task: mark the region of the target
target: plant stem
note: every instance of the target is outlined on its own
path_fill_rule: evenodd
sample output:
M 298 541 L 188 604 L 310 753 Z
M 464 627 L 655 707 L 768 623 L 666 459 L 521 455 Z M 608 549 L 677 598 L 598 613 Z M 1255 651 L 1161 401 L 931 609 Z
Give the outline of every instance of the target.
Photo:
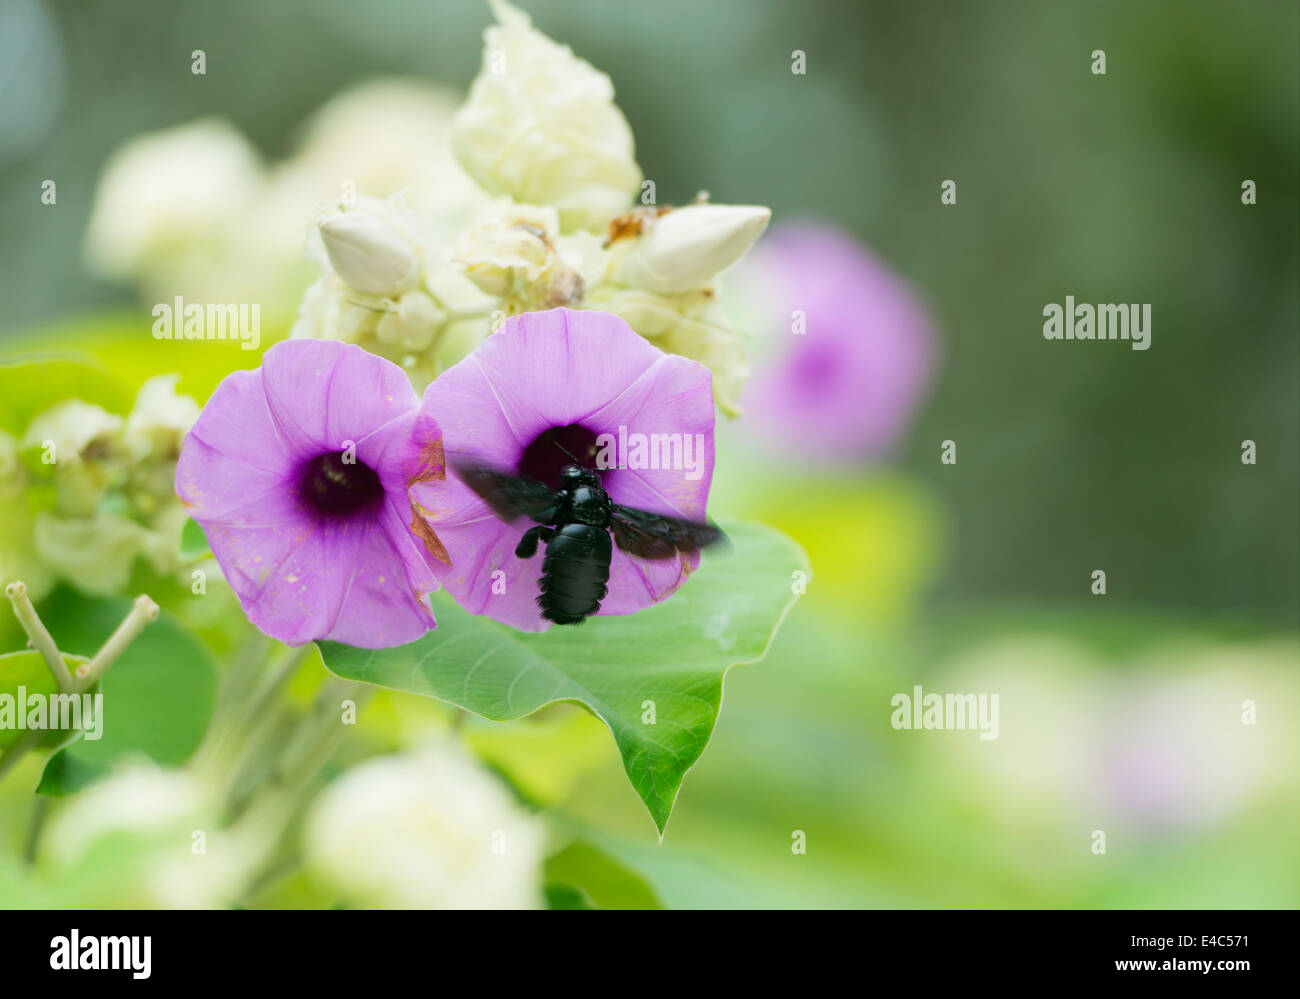
M 125 650 L 147 625 L 158 617 L 159 606 L 145 594 L 137 597 L 128 615 L 89 662 L 77 668 L 77 689 L 81 692 L 88 690 L 101 679 L 107 669 Z
M 53 639 L 36 612 L 23 582 L 17 580 L 6 587 L 6 593 L 13 605 L 15 614 L 34 647 L 40 652 L 57 683 L 61 693 L 72 693 L 75 688 L 74 680 Z
M 310 714 L 304 721 L 287 744 L 275 771 L 275 778 L 278 783 L 292 787 L 303 785 L 328 761 L 346 734 L 346 727 L 337 714 L 343 700 L 352 699 L 360 708 L 373 693 L 373 688 L 356 682 L 331 679 L 322 689 Z
M 49 797 L 41 794 L 36 794 L 23 855 L 24 863 L 29 866 L 34 864 L 38 856 L 41 834 L 50 810 L 51 802 Z
M 278 714 L 275 710 L 285 689 L 310 653 L 312 647 L 308 646 L 287 649 L 280 660 L 252 691 L 250 696 L 241 699 L 238 691 L 230 692 L 229 706 L 220 719 L 220 725 L 211 726 L 204 746 L 196 756 L 194 766 L 197 771 L 205 772 L 223 784 L 230 784 L 238 777 L 242 768 L 237 765 L 266 740 L 266 729 L 271 728 Z

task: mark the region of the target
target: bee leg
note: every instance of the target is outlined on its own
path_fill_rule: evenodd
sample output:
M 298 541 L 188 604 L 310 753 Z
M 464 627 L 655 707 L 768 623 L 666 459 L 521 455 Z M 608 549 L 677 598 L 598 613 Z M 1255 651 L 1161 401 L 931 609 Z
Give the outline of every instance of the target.
M 549 543 L 554 534 L 554 529 L 543 526 L 536 526 L 526 531 L 515 549 L 515 555 L 522 559 L 528 559 L 535 555 L 541 540 Z

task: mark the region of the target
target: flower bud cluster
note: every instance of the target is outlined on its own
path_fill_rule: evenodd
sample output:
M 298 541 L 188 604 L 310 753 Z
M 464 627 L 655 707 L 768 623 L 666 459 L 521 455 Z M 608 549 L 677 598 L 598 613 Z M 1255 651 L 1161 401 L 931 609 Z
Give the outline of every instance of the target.
M 180 572 L 179 539 L 186 516 L 174 492 L 175 465 L 183 437 L 200 413 L 194 399 L 176 393 L 177 375 L 161 375 L 145 382 L 126 417 L 80 399 L 67 399 L 36 415 L 20 438 L 0 434 L 0 466 L 5 484 L 0 499 L 20 544 L 4 547 L 13 564 L 3 567 L 5 576 L 23 578 L 37 601 L 60 579 L 87 593 L 107 595 L 126 589 L 136 558 L 142 558 L 156 574 L 171 575 Z
M 395 203 L 362 199 L 338 209 L 318 225 L 326 274 L 307 292 L 292 336 L 340 339 L 358 344 L 402 365 L 420 390 L 443 369 L 459 360 L 507 316 L 559 307 L 612 311 L 663 349 L 699 360 L 713 370 L 717 403 L 734 415 L 747 372 L 746 343 L 717 302 L 716 278 L 745 254 L 763 232 L 772 214 L 766 207 L 709 204 L 706 196 L 682 208 L 636 206 L 634 195 L 643 187 L 629 126 L 616 105 L 610 78 L 536 30 L 525 15 L 502 0 L 490 0 L 498 23 L 486 29 L 483 65 L 451 127 L 452 147 L 463 169 L 495 200 L 483 208 L 454 241 L 420 240 L 418 226 Z

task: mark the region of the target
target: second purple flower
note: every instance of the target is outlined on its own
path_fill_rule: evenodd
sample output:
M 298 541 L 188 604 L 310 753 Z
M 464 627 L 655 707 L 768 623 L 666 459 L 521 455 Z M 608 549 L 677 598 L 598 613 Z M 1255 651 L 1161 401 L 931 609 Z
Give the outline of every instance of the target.
M 465 609 L 532 632 L 548 628 L 537 605 L 540 558 L 522 559 L 515 554 L 522 526 L 505 522 L 456 473 L 457 466 L 489 466 L 556 488 L 563 468 L 574 463 L 596 471 L 614 503 L 676 518 L 702 521 L 714 465 L 714 409 L 711 374 L 702 364 L 660 351 L 615 315 L 559 309 L 512 318 L 464 360 L 442 374 L 427 390 L 422 409 L 446 434 L 448 477 L 418 482 L 410 490 L 414 505 L 436 531 L 452 562 L 442 584 Z M 699 563 L 699 552 L 658 560 L 643 560 L 614 549 L 607 592 L 598 614 L 630 614 L 670 595 Z

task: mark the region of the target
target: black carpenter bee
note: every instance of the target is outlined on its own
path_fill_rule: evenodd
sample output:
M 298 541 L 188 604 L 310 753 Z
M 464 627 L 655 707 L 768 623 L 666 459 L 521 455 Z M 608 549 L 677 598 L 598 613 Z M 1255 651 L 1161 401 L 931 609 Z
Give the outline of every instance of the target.
M 597 611 L 606 595 L 612 556 L 611 536 L 621 550 L 643 559 L 660 560 L 695 551 L 724 539 L 722 531 L 715 526 L 629 508 L 613 503 L 596 473 L 574 464 L 562 467 L 558 491 L 537 481 L 482 466 L 456 466 L 460 476 L 504 521 L 526 516 L 537 523 L 524 533 L 514 552 L 521 559 L 533 558 L 541 542 L 546 544 L 537 602 L 544 618 L 558 624 L 578 624 Z

